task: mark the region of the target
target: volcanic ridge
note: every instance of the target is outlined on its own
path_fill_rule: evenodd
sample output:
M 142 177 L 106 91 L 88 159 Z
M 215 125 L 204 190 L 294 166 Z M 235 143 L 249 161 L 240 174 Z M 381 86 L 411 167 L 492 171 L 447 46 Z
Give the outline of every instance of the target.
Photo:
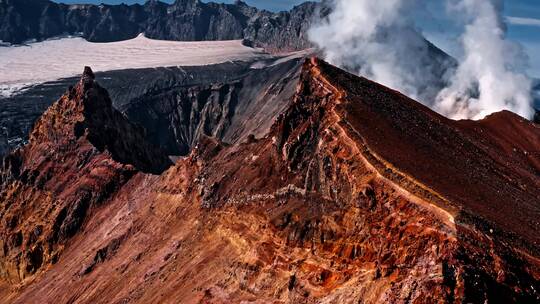
M 295 93 L 263 133 L 234 135 L 244 141 L 231 143 L 200 134 L 187 155 L 172 163 L 160 147 L 154 147 L 145 130 L 114 109 L 106 91 L 97 84 L 88 68 L 78 84 L 65 93 L 37 122 L 27 145 L 9 154 L 4 160 L 0 182 L 0 296 L 8 303 L 239 303 L 243 301 L 289 303 L 538 303 L 540 298 L 540 126 L 509 112 L 496 113 L 480 121 L 456 121 L 448 119 L 397 92 L 311 57 L 303 64 Z

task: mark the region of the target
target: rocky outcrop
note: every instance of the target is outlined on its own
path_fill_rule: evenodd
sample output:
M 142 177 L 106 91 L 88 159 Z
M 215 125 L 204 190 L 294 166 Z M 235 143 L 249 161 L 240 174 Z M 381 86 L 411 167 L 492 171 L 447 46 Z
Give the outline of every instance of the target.
M 276 114 L 282 112 L 295 91 L 302 60 L 297 58 L 288 60 L 272 60 L 257 62 L 242 62 L 226 63 L 204 66 L 122 70 L 96 73 L 96 76 L 102 86 L 107 88 L 113 102 L 113 106 L 123 112 L 127 117 L 145 128 L 147 140 L 160 147 L 169 155 L 186 155 L 201 135 L 216 136 L 227 143 L 235 143 L 244 140 L 251 134 L 261 137 L 267 132 Z M 0 148 L 3 136 L 8 142 L 4 153 L 0 150 L 0 157 L 25 144 L 34 123 L 53 101 L 63 94 L 66 87 L 78 80 L 75 78 L 69 78 L 37 85 L 9 98 L 0 99 L 0 129 L 6 129 L 5 134 L 0 131 Z M 255 116 L 259 121 L 245 122 Z M 255 64 L 258 68 L 251 68 Z
M 158 149 L 145 142 L 144 129 L 131 123 L 119 112 L 113 109 L 107 92 L 96 83 L 92 71 L 87 67 L 77 86 L 69 89 L 37 122 L 30 136 L 28 144 L 8 155 L 4 160 L 0 181 L 0 233 L 2 237 L 0 243 L 0 277 L 10 282 L 18 282 L 45 267 L 56 262 L 64 244 L 81 230 L 89 212 L 114 196 L 116 192 L 139 171 L 157 175 L 172 165 L 167 156 Z
M 304 49 L 310 45 L 305 32 L 312 20 L 321 12 L 317 3 L 306 3 L 296 7 L 289 12 L 272 13 L 264 10 L 259 10 L 240 1 L 233 4 L 208 3 L 197 0 L 177 0 L 172 4 L 151 0 L 142 5 L 71 5 L 59 4 L 46 0 L 1 0 L 0 5 L 0 40 L 10 43 L 19 44 L 32 39 L 40 40 L 63 35 L 80 35 L 89 41 L 98 42 L 118 41 L 135 38 L 140 32 L 153 39 L 188 41 L 246 39 L 254 46 L 260 46 L 276 52 Z
M 226 144 L 213 137 L 201 136 L 189 154 L 159 176 L 139 173 L 117 187 L 100 207 L 87 210 L 83 230 L 72 235 L 55 258 L 55 264 L 19 283 L 0 284 L 0 293 L 7 303 L 57 302 L 62 303 L 163 303 L 228 303 L 251 302 L 308 303 L 533 303 L 540 301 L 540 273 L 538 228 L 540 187 L 538 179 L 540 136 L 537 125 L 508 112 L 499 113 L 477 122 L 449 120 L 395 91 L 345 72 L 316 59 L 304 63 L 295 94 L 263 137 L 250 136 L 242 143 Z M 13 231 L 6 240 L 9 255 L 0 257 L 4 264 L 18 253 L 35 266 L 49 259 L 40 258 L 41 247 L 24 247 L 29 229 L 23 227 L 41 223 L 34 218 L 55 219 L 55 212 L 37 213 L 31 209 L 0 213 L 3 231 Z M 19 206 L 28 193 L 14 190 L 7 206 Z M 13 161 L 1 172 L 7 176 L 19 171 L 21 161 Z M 41 119 L 62 127 L 63 120 L 46 115 Z M 62 181 L 64 175 L 52 170 L 50 184 Z M 39 206 L 56 206 L 50 201 L 59 197 L 51 194 L 48 201 L 41 198 Z M 101 162 L 93 162 L 94 172 L 102 172 Z M 69 147 L 84 147 L 88 141 L 84 139 Z M 28 149 L 38 143 L 31 137 Z M 86 180 L 72 175 L 70 181 Z M 36 172 L 48 172 L 46 165 Z
M 171 155 L 187 155 L 203 136 L 211 136 L 229 144 L 244 142 L 248 136 L 263 137 L 268 131 L 275 117 L 284 111 L 288 102 L 293 95 L 298 81 L 302 59 L 292 59 L 284 62 L 256 69 L 251 69 L 232 78 L 225 82 L 201 83 L 194 85 L 180 85 L 176 83 L 172 85 L 161 86 L 131 101 L 122 107 L 123 111 L 129 119 L 145 127 L 150 141 L 166 150 Z
M 7 129 L 3 127 L 0 130 L 0 158 L 1 158 L 9 152 L 10 148 L 10 146 L 8 142 L 8 136 Z
M 328 5 L 322 5 L 317 2 L 306 2 L 297 6 L 288 11 L 271 14 L 266 11 L 260 11 L 250 19 L 247 26 L 244 31 L 244 39 L 257 47 L 261 47 L 270 52 L 277 52 L 301 50 L 309 48 L 313 46 L 308 37 L 308 30 L 314 22 L 325 16 L 329 15 L 330 9 Z

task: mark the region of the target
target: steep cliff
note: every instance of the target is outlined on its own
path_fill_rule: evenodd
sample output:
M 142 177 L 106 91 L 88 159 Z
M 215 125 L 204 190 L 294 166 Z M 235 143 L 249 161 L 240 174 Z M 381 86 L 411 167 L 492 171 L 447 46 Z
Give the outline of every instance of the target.
M 196 0 L 177 0 L 171 4 L 153 0 L 141 5 L 71 5 L 59 4 L 46 0 L 0 0 L 0 40 L 15 44 L 19 44 L 32 39 L 40 40 L 63 35 L 80 35 L 90 41 L 97 42 L 119 41 L 136 37 L 140 33 L 144 33 L 148 38 L 167 40 L 191 41 L 248 39 L 252 45 L 263 47 L 276 52 L 305 49 L 310 45 L 306 35 L 306 31 L 313 19 L 317 17 L 320 11 L 320 4 L 308 3 L 298 6 L 287 12 L 273 13 L 251 7 L 240 1 L 230 4 L 207 3 Z
M 273 122 L 274 118 L 285 110 L 290 99 L 294 94 L 301 68 L 302 59 L 292 59 L 273 65 L 249 70 L 219 82 L 201 82 L 191 85 L 185 85 L 174 83 L 157 87 L 124 105 L 121 109 L 131 120 L 145 127 L 148 132 L 148 137 L 151 142 L 161 147 L 171 155 L 187 155 L 202 137 L 211 136 L 229 144 L 233 144 L 245 141 L 249 136 L 262 137 L 266 134 Z
M 540 302 L 539 202 L 540 132 L 538 126 L 506 111 L 477 122 L 449 120 L 397 92 L 363 78 L 356 77 L 316 59 L 306 60 L 294 96 L 262 137 L 230 145 L 202 135 L 187 156 L 158 176 L 139 172 L 112 188 L 97 207 L 88 209 L 81 226 L 65 242 L 51 263 L 47 257 L 32 259 L 38 247 L 25 245 L 32 227 L 49 227 L 42 222 L 54 222 L 55 212 L 36 213 L 34 208 L 21 208 L 28 203 L 50 209 L 58 195 L 28 200 L 28 190 L 11 191 L 23 182 L 8 178 L 1 188 L 2 198 L 1 231 L 11 231 L 6 254 L 0 257 L 2 269 L 17 257 L 29 257 L 25 265 L 33 265 L 23 278 L 3 272 L 0 294 L 9 303 L 47 302 L 66 303 L 238 303 L 243 301 L 285 303 L 530 303 Z M 48 138 L 33 136 L 21 155 L 2 171 L 5 177 L 37 158 L 31 157 Z M 72 138 L 65 123 L 52 115 L 57 104 L 41 118 L 55 138 Z M 95 169 L 92 181 L 105 181 L 111 169 L 135 167 L 116 162 L 103 171 Z M 50 172 L 48 186 L 69 178 L 44 166 L 35 172 Z M 72 156 L 69 149 L 56 152 L 71 169 Z M 85 138 L 69 146 L 76 150 L 91 145 Z M 78 185 L 87 179 L 71 175 L 69 184 Z M 79 197 L 78 192 L 64 192 L 67 198 Z M 87 164 L 100 169 L 101 161 Z M 38 125 L 34 133 L 44 132 Z
M 101 72 L 95 74 L 102 86 L 107 88 L 113 102 L 113 106 L 125 114 L 128 118 L 147 129 L 146 139 L 161 147 L 170 155 L 186 155 L 195 141 L 202 135 L 212 135 L 230 143 L 244 140 L 250 133 L 260 137 L 267 131 L 275 115 L 283 111 L 294 92 L 298 80 L 302 59 L 294 58 L 289 60 L 277 59 L 258 62 L 233 62 L 203 66 L 168 67 L 152 69 L 136 69 Z M 24 144 L 35 122 L 52 103 L 56 99 L 64 93 L 66 87 L 77 81 L 77 78 L 69 78 L 37 85 L 9 98 L 0 98 L 0 131 L 0 151 L 0 158 L 10 151 Z M 253 116 L 257 116 L 258 122 L 246 123 Z M 251 68 L 255 63 L 259 68 Z

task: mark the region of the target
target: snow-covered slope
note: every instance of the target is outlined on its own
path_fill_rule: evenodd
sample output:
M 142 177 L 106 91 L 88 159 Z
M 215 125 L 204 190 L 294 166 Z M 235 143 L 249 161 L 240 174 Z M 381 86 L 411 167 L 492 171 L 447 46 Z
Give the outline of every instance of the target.
M 23 46 L 0 47 L 0 97 L 8 95 L 26 86 L 47 81 L 78 75 L 84 66 L 90 66 L 96 71 L 103 71 L 133 68 L 144 68 L 174 66 L 185 66 L 204 65 L 232 61 L 243 60 L 247 61 L 267 57 L 262 51 L 244 46 L 240 41 L 223 41 L 183 42 L 152 40 L 145 37 L 141 34 L 136 39 L 110 43 L 92 43 L 80 38 L 65 38 L 35 43 Z

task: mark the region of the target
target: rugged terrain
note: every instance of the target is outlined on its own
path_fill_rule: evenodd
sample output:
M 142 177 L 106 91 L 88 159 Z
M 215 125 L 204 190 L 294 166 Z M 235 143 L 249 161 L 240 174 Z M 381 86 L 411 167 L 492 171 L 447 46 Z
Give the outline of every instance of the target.
M 119 112 L 113 109 L 108 93 L 94 82 L 94 75 L 88 67 L 77 86 L 69 88 L 65 95 L 47 110 L 35 125 L 27 145 L 4 158 L 0 182 L 2 186 L 2 217 L 7 229 L 18 227 L 19 231 L 2 235 L 2 259 L 0 263 L 0 275 L 9 281 L 22 279 L 38 270 L 42 264 L 54 262 L 63 243 L 78 232 L 83 223 L 88 210 L 107 200 L 111 196 L 138 171 L 159 174 L 172 165 L 165 153 L 145 142 L 145 129 L 131 123 Z M 22 245 L 27 249 L 24 253 L 9 249 Z M 48 226 L 51 215 L 55 216 L 53 226 Z M 30 238 L 24 236 L 23 232 L 33 234 Z M 24 204 L 16 204 L 21 198 Z
M 304 3 L 287 12 L 273 13 L 251 7 L 240 1 L 230 4 L 207 3 L 196 0 L 178 0 L 171 4 L 149 0 L 143 5 L 66 5 L 44 0 L 0 0 L 0 40 L 16 44 L 66 35 L 80 35 L 89 41 L 98 42 L 118 41 L 133 38 L 143 32 L 148 38 L 185 41 L 243 39 L 245 45 L 264 48 L 268 53 L 287 53 L 312 47 L 306 34 L 312 23 L 329 14 L 330 7 L 326 1 Z M 212 65 L 208 67 L 173 67 L 103 72 L 96 74 L 103 85 L 110 92 L 116 107 L 152 132 L 151 140 L 171 154 L 185 154 L 201 134 L 212 135 L 233 144 L 251 131 L 257 137 L 269 124 L 267 117 L 260 117 L 266 124 L 243 126 L 242 120 L 252 109 L 236 115 L 236 110 L 243 111 L 246 104 L 258 108 L 260 116 L 272 116 L 283 110 L 284 103 L 292 94 L 298 71 L 286 64 L 250 71 L 251 64 L 235 62 L 235 64 Z M 52 79 L 48 82 L 31 85 L 7 98 L 0 97 L 0 157 L 25 143 L 35 121 L 74 79 Z M 424 52 L 426 61 L 421 64 L 426 74 L 436 75 L 421 91 L 421 95 L 428 99 L 435 96 L 446 84 L 443 75 L 456 65 L 453 59 L 426 40 Z M 7 60 L 4 81 L 0 85 L 10 92 L 17 88 L 9 70 L 18 68 L 14 60 Z M 34 65 L 29 71 L 30 80 L 37 74 L 41 82 L 49 79 Z M 65 71 L 64 57 L 60 56 L 59 62 L 47 69 Z M 90 47 L 81 51 L 101 63 L 101 58 Z M 192 109 L 194 115 L 179 127 L 177 122 L 180 117 L 185 118 Z M 188 109 L 192 99 L 199 99 L 198 104 L 201 108 Z M 19 66 L 28 67 L 26 58 L 18 61 Z M 203 111 L 207 117 L 198 117 L 198 111 Z M 109 60 L 111 55 L 105 52 L 102 56 Z M 123 53 L 115 52 L 115 56 L 124 57 Z M 64 48 L 52 49 L 56 53 Z M 354 71 L 359 67 L 347 67 Z M 131 108 L 127 103 L 135 103 Z
M 363 78 L 356 77 L 314 58 L 304 62 L 294 95 L 286 101 L 284 108 L 260 134 L 232 144 L 201 134 L 188 153 L 171 166 L 160 150 L 145 141 L 143 130 L 112 109 L 107 93 L 94 81 L 90 71 L 39 119 L 26 146 L 8 155 L 1 173 L 0 204 L 0 296 L 8 303 L 238 303 L 242 301 L 284 303 L 537 303 L 540 299 L 540 220 L 540 126 L 508 112 L 496 113 L 480 121 L 451 121 L 397 92 Z M 182 104 L 180 113 L 193 113 Z
M 148 137 L 154 144 L 159 145 L 170 155 L 179 155 L 186 154 L 195 139 L 199 138 L 202 134 L 215 136 L 231 143 L 245 138 L 245 133 L 261 135 L 261 128 L 267 128 L 272 121 L 272 117 L 284 110 L 286 103 L 293 95 L 300 71 L 301 59 L 295 58 L 283 58 L 258 61 L 234 62 L 202 66 L 167 67 L 152 69 L 136 69 L 102 72 L 96 73 L 96 77 L 109 92 L 112 98 L 114 107 L 127 115 L 130 119 L 143 125 L 150 133 Z M 77 78 L 68 78 L 36 85 L 10 98 L 0 98 L 0 158 L 9 151 L 27 142 L 29 134 L 36 120 Z M 256 116 L 266 123 L 245 125 L 246 117 Z
M 246 43 L 263 48 L 273 52 L 279 52 L 304 49 L 310 46 L 306 33 L 313 19 L 321 14 L 327 14 L 327 9 L 314 2 L 308 2 L 298 6 L 287 12 L 274 13 L 252 7 L 240 1 L 233 4 L 204 3 L 198 0 L 177 0 L 172 4 L 151 0 L 142 5 L 71 5 L 59 4 L 46 0 L 0 0 L 0 40 L 14 44 L 19 44 L 32 39 L 40 40 L 63 35 L 79 35 L 93 42 L 109 42 L 134 38 L 140 33 L 144 33 L 149 38 L 165 40 L 195 41 L 208 40 L 227 40 L 246 39 Z

